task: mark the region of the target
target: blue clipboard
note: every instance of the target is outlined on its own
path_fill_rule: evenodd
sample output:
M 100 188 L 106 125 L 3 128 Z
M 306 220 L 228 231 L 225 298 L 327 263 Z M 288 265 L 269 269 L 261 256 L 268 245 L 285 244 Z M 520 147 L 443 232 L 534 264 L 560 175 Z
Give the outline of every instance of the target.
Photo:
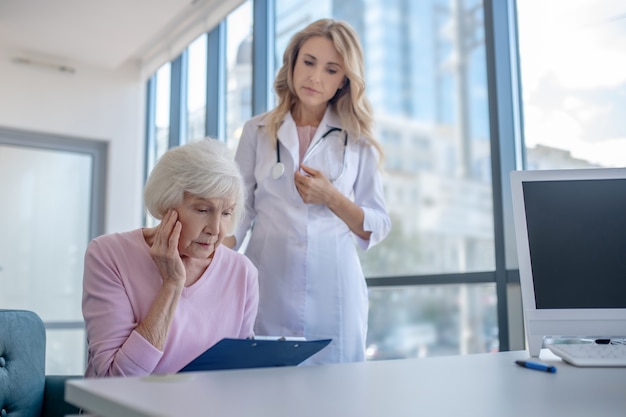
M 296 366 L 322 349 L 330 343 L 332 339 L 305 341 L 243 339 L 224 338 L 203 353 L 178 372 L 183 372 L 251 368 L 289 366 Z

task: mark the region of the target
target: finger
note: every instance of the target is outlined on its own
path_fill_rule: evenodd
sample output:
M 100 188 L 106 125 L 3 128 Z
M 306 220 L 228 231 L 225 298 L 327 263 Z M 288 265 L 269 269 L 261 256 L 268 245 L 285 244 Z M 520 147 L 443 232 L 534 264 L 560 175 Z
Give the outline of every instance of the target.
M 155 243 L 161 244 L 165 245 L 168 240 L 176 220 L 175 219 L 175 215 L 172 210 L 168 210 L 168 211 L 163 218 L 159 224 L 156 229 L 155 239 Z
M 178 250 L 178 244 L 182 228 L 182 225 L 180 221 L 176 221 L 172 230 L 169 236 L 169 248 L 176 251 Z
M 170 209 L 171 210 L 168 210 L 164 217 L 163 217 L 159 226 L 160 229 L 164 229 L 171 230 L 175 221 L 175 216 L 174 211 Z
M 315 176 L 321 171 L 317 170 L 316 170 L 306 165 L 302 164 L 301 163 L 300 167 L 303 171 L 307 173 L 308 175 Z
M 169 216 L 168 223 L 172 224 L 173 227 L 174 223 L 178 220 L 178 213 L 176 210 L 172 209 L 170 209 L 169 212 Z
M 299 174 L 301 178 L 296 178 L 295 180 L 295 184 L 297 192 L 303 197 L 306 189 L 304 182 L 303 178 L 302 180 L 303 175 Z
M 306 184 L 311 178 L 311 177 L 302 174 L 296 171 L 296 173 L 294 177 L 294 182 L 296 183 L 296 187 L 304 187 Z

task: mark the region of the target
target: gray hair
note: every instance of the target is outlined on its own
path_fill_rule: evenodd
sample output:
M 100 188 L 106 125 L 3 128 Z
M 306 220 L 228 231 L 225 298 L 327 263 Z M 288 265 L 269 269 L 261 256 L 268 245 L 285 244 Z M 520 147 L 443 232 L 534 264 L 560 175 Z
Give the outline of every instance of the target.
M 164 217 L 168 210 L 179 206 L 183 201 L 185 193 L 204 198 L 220 198 L 235 199 L 235 205 L 230 233 L 234 231 L 242 216 L 244 208 L 244 192 L 243 182 L 239 168 L 232 155 L 224 143 L 214 139 L 206 138 L 195 142 L 191 142 L 169 150 L 157 162 L 150 174 L 144 188 L 144 201 L 147 211 L 155 218 L 160 220 Z

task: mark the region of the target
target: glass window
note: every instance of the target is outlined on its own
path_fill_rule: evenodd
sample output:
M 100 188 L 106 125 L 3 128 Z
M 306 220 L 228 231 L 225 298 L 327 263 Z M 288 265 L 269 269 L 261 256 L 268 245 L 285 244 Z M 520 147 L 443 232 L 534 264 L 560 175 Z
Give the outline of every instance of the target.
M 207 85 L 206 81 L 207 71 L 207 37 L 205 33 L 188 46 L 188 64 L 187 68 L 188 72 L 187 112 L 187 141 L 193 141 L 205 137 L 205 123 L 206 93 Z
M 227 49 L 226 53 L 227 65 L 227 80 L 226 115 L 227 119 L 226 128 L 226 140 L 229 147 L 234 151 L 239 141 L 244 122 L 252 117 L 252 11 L 252 2 L 248 0 L 227 16 Z
M 626 5 L 622 1 L 608 0 L 552 1 L 524 0 L 517 3 L 520 59 L 527 169 L 549 169 L 624 166 L 626 162 L 626 125 L 623 120 L 623 110 L 626 106 L 626 19 Z
M 150 173 L 157 160 L 168 150 L 169 146 L 171 87 L 171 63 L 169 62 L 159 68 L 152 79 L 155 85 L 152 100 L 154 100 L 154 120 L 149 119 L 153 124 L 151 127 L 152 131 L 152 135 L 148 135 L 147 150 L 146 172 Z M 150 215 L 146 213 L 145 220 L 145 226 L 150 227 L 157 225 L 156 220 Z
M 83 375 L 85 371 L 87 360 L 86 331 L 82 328 L 78 329 L 47 329 L 46 334 L 46 362 L 45 366 L 46 374 L 53 375 Z
M 370 303 L 369 326 L 366 354 L 367 360 L 397 359 L 402 358 L 451 355 L 498 351 L 498 329 L 496 321 L 496 301 L 494 284 L 448 285 L 375 288 L 370 288 Z
M 170 109 L 171 74 L 171 63 L 166 63 L 156 72 L 156 97 L 155 134 L 156 143 L 155 152 L 153 163 L 154 164 L 162 154 L 166 152 L 169 146 Z
M 451 2 L 447 0 L 428 0 L 412 2 L 397 0 L 288 1 L 276 0 L 276 64 L 280 65 L 285 47 L 293 33 L 315 20 L 329 16 L 349 22 L 359 34 L 365 55 L 367 91 L 374 109 L 376 134 L 385 149 L 384 187 L 393 225 L 389 237 L 378 246 L 360 254 L 366 277 L 398 277 L 490 271 L 495 269 L 488 101 L 482 1 Z M 497 316 L 494 307 L 484 307 L 487 299 L 494 303 L 495 286 L 487 285 L 487 289 L 469 290 L 472 286 L 370 288 L 371 313 L 369 331 L 370 359 L 381 358 L 388 354 L 374 353 L 380 347 L 421 332 L 428 334 L 429 342 L 419 348 L 419 354 L 476 353 L 497 349 L 497 329 L 492 328 Z M 452 308 L 430 308 L 432 302 Z M 414 352 L 402 354 L 395 352 L 391 356 L 414 356 Z M 459 299 L 469 307 L 461 308 Z
M 91 187 L 93 160 L 91 156 L 78 151 L 64 151 L 59 143 L 59 149 L 42 149 L 28 146 L 13 146 L 0 144 L 0 193 L 8 204 L 0 204 L 0 218 L 4 220 L 0 227 L 0 279 L 2 286 L 0 293 L 0 307 L 8 309 L 23 309 L 35 311 L 46 324 L 54 323 L 57 329 L 78 328 L 74 330 L 47 330 L 46 357 L 46 372 L 57 374 L 83 374 L 85 367 L 86 336 L 82 325 L 81 297 L 82 293 L 83 259 L 89 240 L 91 192 L 98 192 Z

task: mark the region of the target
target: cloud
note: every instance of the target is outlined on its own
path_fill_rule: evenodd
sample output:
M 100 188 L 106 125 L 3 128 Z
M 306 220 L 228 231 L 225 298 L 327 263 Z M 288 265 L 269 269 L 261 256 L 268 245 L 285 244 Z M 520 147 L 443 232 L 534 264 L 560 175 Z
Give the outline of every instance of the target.
M 527 0 L 518 2 L 518 8 L 520 43 L 520 57 L 526 85 L 532 87 L 540 81 L 541 76 L 547 72 L 557 73 L 561 84 L 564 88 L 581 89 L 612 88 L 626 84 L 626 54 L 623 47 L 626 42 L 626 6 L 623 1 L 608 0 L 538 1 Z
M 626 103 L 626 3 L 622 0 L 525 0 L 517 2 L 523 100 L 524 104 L 525 138 L 527 146 L 543 145 L 570 151 L 572 156 L 606 166 L 626 166 L 626 125 L 624 115 Z

